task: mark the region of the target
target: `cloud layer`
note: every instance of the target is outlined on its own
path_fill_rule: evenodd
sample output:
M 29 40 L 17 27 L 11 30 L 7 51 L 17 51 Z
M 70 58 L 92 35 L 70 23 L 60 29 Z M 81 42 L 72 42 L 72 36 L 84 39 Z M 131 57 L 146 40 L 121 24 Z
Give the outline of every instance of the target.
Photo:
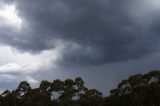
M 113 1 L 105 0 L 91 0 L 93 1 L 87 0 L 78 1 L 72 0 L 67 1 L 63 0 L 47 0 L 49 1 L 39 0 L 34 1 L 32 0 L 16 0 L 15 3 L 19 17 L 23 20 L 21 31 L 17 32 L 8 33 L 3 29 L 1 38 L 1 42 L 9 44 L 14 46 L 21 50 L 28 51 L 34 53 L 49 49 L 55 48 L 57 40 L 60 40 L 66 44 L 67 44 L 63 51 L 63 59 L 59 63 L 68 64 L 76 63 L 79 64 L 102 64 L 112 62 L 121 61 L 143 57 L 148 54 L 153 53 L 159 51 L 159 33 L 157 29 L 160 28 L 154 24 L 160 20 L 153 20 L 155 16 L 160 17 L 157 15 L 159 8 L 155 6 L 157 1 L 155 0 L 151 5 L 150 1 L 139 0 L 135 1 L 131 1 L 123 0 L 119 1 L 111 0 Z M 69 44 L 65 42 L 70 42 Z
M 10 77 L 14 79 L 15 73 L 25 78 L 32 79 L 31 77 L 33 73 L 37 73 L 42 78 L 40 70 L 47 70 L 50 74 L 54 67 L 61 67 L 62 69 L 57 70 L 65 70 L 65 67 L 72 66 L 77 66 L 80 67 L 74 70 L 80 70 L 82 66 L 87 67 L 97 67 L 112 63 L 123 62 L 127 62 L 131 60 L 142 59 L 153 56 L 160 51 L 160 45 L 159 41 L 160 37 L 160 17 L 159 13 L 160 9 L 159 0 L 136 0 L 132 1 L 124 0 L 79 0 L 81 1 L 73 0 L 4 0 L 0 0 L 0 44 L 1 42 L 0 51 L 1 55 L 0 66 L 0 71 L 3 80 Z M 106 72 L 108 66 L 103 68 Z M 15 19 L 19 19 L 19 21 L 15 21 Z M 33 82 L 36 82 L 33 77 Z M 37 79 L 41 79 L 38 76 Z

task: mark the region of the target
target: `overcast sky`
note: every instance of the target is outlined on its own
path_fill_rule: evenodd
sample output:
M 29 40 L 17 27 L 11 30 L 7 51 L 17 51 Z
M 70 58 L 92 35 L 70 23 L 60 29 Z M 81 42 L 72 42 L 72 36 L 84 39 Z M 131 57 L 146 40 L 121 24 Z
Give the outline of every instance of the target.
M 130 75 L 139 73 L 143 73 L 160 68 L 160 12 L 160 0 L 0 0 L 0 90 L 7 89 L 14 89 L 20 81 L 27 80 L 34 88 L 42 80 L 48 80 L 72 78 L 80 76 L 85 80 L 87 86 L 91 88 L 96 88 L 106 94 L 119 83 L 122 79 L 126 79 Z

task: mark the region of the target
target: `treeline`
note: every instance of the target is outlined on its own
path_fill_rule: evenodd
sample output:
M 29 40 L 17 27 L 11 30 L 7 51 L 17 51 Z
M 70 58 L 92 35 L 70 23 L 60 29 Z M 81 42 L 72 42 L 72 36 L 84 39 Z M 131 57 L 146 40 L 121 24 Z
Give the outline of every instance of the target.
M 0 96 L 0 106 L 160 106 L 160 71 L 156 70 L 158 71 L 152 71 L 144 75 L 140 74 L 135 75 L 131 76 L 126 80 L 121 81 L 120 85 L 119 83 L 117 87 L 117 88 L 110 91 L 110 95 L 106 97 L 103 97 L 101 92 L 95 89 L 89 89 L 84 86 L 84 81 L 80 78 L 75 78 L 74 80 L 70 79 L 65 79 L 67 80 L 62 81 L 58 79 L 53 81 L 53 82 L 46 81 L 42 81 L 39 86 L 40 87 L 32 89 L 29 83 L 26 81 L 21 82 L 17 88 L 17 89 L 11 91 L 9 90 L 5 90 Z

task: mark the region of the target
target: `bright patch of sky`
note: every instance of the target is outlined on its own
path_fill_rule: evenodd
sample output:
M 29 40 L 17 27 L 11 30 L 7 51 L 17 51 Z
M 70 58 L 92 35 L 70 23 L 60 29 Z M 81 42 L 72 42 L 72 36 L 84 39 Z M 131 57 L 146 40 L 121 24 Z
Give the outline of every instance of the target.
M 2 18 L 4 22 L 5 23 L 17 28 L 20 29 L 22 24 L 22 20 L 18 15 L 18 11 L 16 10 L 16 6 L 14 5 L 6 5 L 8 4 L 4 5 L 4 6 L 0 8 L 0 18 Z
M 56 60 L 60 58 L 59 48 L 52 49 L 50 50 L 42 51 L 41 53 L 37 54 L 33 54 L 26 52 L 21 52 L 9 46 L 1 45 L 0 46 L 0 59 L 1 57 L 0 64 L 0 73 L 11 73 L 15 72 L 26 73 L 33 73 L 34 71 L 41 70 L 44 68 L 46 69 L 54 66 L 54 62 L 56 62 Z

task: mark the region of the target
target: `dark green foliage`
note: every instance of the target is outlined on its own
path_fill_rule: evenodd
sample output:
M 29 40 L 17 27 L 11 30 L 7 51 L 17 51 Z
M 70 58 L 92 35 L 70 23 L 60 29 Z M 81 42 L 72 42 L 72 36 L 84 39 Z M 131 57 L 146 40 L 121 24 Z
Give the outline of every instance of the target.
M 106 97 L 103 97 L 101 92 L 95 89 L 89 89 L 84 86 L 84 82 L 80 77 L 73 79 L 75 80 L 69 79 L 64 80 L 66 81 L 62 81 L 58 79 L 51 82 L 47 81 L 43 81 L 41 82 L 39 87 L 37 88 L 32 89 L 27 81 L 23 81 L 19 84 L 18 88 L 12 91 L 8 90 L 5 90 L 0 96 L 0 106 L 160 106 L 160 71 L 156 70 L 143 75 L 139 74 L 131 76 L 126 80 L 121 81 L 117 88 L 110 91 L 110 95 Z
M 118 88 L 110 91 L 111 95 L 110 96 L 106 98 L 106 106 L 117 106 L 119 104 L 121 106 L 160 106 L 160 71 L 155 70 L 143 75 L 139 74 L 132 76 L 130 76 L 127 80 L 123 80 L 118 86 Z

